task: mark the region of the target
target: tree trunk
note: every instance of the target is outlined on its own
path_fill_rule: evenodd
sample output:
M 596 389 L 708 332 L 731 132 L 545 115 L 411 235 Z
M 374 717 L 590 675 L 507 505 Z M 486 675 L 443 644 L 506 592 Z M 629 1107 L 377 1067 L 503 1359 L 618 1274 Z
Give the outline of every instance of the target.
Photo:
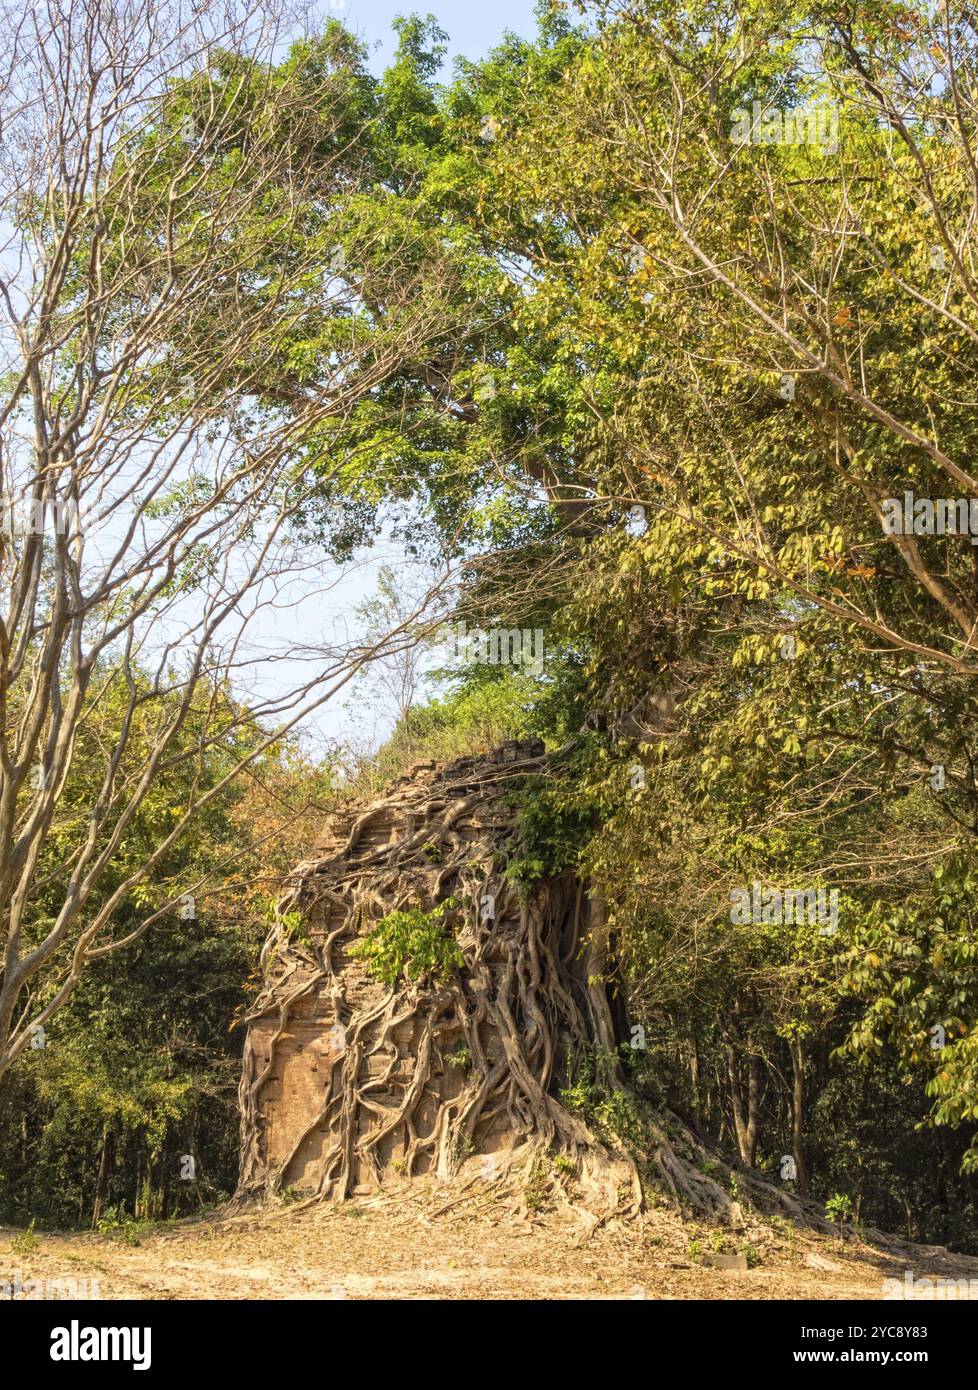
M 725 1050 L 731 1105 L 736 1141 L 741 1160 L 746 1163 L 745 1153 L 746 1147 L 746 1119 L 743 1108 L 740 1083 L 737 1067 L 736 1051 L 732 1043 L 726 1043 Z
M 101 1148 L 91 1223 L 92 1229 L 96 1229 L 103 1213 L 108 1181 L 109 1152 L 111 1139 L 109 1128 L 106 1124 L 103 1128 Z
M 725 1046 L 733 1118 L 738 1149 L 741 1160 L 747 1168 L 753 1168 L 755 1163 L 759 1121 L 760 1070 L 759 1058 L 753 1052 L 749 1055 L 746 1094 L 740 1078 L 736 1048 L 731 1042 Z
M 802 1147 L 804 1120 L 804 1072 L 805 1060 L 803 1046 L 799 1040 L 790 1045 L 793 1078 L 792 1101 L 792 1148 L 796 1171 L 797 1191 L 803 1195 L 807 1195 L 809 1188 L 808 1177 Z
M 598 1051 L 598 1078 L 601 1084 L 614 1089 L 622 1087 L 624 1080 L 617 1045 L 619 1040 L 616 1036 L 611 1006 L 608 997 L 608 988 L 611 969 L 611 956 L 606 904 L 603 895 L 593 891 L 590 896 L 589 931 L 587 942 L 586 971 L 591 1027 Z
M 752 1169 L 755 1164 L 759 1124 L 760 1096 L 760 1058 L 753 1052 L 748 1061 L 748 1110 L 746 1136 L 746 1154 L 744 1161 Z

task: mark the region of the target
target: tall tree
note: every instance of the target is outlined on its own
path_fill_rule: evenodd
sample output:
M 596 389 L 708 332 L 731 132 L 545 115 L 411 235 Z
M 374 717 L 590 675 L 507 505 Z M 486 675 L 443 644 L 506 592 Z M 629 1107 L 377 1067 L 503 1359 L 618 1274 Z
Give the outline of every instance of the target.
M 285 676 L 268 680 L 263 635 L 278 607 L 316 594 L 332 553 L 348 552 L 356 532 L 357 478 L 374 435 L 349 429 L 350 414 L 419 353 L 443 320 L 445 257 L 403 262 L 404 243 L 376 251 L 376 270 L 395 286 L 380 313 L 346 276 L 338 223 L 356 199 L 367 110 L 361 50 L 336 24 L 280 55 L 289 35 L 276 5 L 90 3 L 70 10 L 45 0 L 4 31 L 0 67 L 0 195 L 5 241 L 0 279 L 5 360 L 0 419 L 4 532 L 0 546 L 0 1076 L 71 994 L 88 964 L 128 944 L 177 904 L 176 898 L 118 930 L 119 911 L 231 781 L 378 651 L 408 640 L 409 623 L 366 644 L 284 639 L 273 651 Z M 184 800 L 142 859 L 114 876 L 153 785 L 190 766 L 195 772 Z M 106 734 L 101 767 L 92 770 L 89 807 L 73 840 L 62 837 L 62 802 L 80 740 L 95 721 Z M 59 840 L 61 897 L 49 918 L 35 910 L 45 882 L 46 848 Z M 297 394 L 287 364 L 297 357 L 319 364 L 319 391 Z M 310 544 L 310 516 L 331 504 L 334 535 L 318 548 Z M 207 773 L 245 729 L 254 736 L 214 782 Z M 247 706 L 226 697 L 235 683 L 253 688 Z M 111 700 L 117 719 L 111 728 L 98 712 Z

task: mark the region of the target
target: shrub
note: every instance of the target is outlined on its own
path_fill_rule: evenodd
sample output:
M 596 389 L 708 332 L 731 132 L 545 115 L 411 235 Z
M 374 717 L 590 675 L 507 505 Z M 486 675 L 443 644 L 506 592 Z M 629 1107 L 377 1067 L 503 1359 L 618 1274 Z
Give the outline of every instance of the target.
M 391 987 L 403 976 L 410 980 L 445 979 L 464 964 L 462 954 L 455 938 L 445 932 L 444 911 L 455 906 L 454 899 L 447 899 L 429 912 L 416 908 L 392 912 L 379 921 L 351 950 L 351 954 L 364 959 L 371 974 L 381 982 Z

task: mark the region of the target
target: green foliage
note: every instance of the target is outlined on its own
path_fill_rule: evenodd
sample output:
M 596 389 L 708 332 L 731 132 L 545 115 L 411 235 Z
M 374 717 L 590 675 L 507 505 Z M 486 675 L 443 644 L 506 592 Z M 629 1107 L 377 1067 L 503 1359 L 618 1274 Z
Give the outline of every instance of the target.
M 302 80 L 304 119 L 278 136 L 320 142 L 330 173 L 297 227 L 283 220 L 289 189 L 264 189 L 241 236 L 264 249 L 240 294 L 289 296 L 282 336 L 242 363 L 261 413 L 307 407 L 364 364 L 388 364 L 348 412 L 304 431 L 287 488 L 312 485 L 299 527 L 348 556 L 395 507 L 394 534 L 410 556 L 465 559 L 457 613 L 471 623 L 546 630 L 544 674 L 480 665 L 431 673 L 433 695 L 406 710 L 371 774 L 382 781 L 419 755 L 446 759 L 534 735 L 553 749 L 549 773 L 518 788 L 506 874 L 521 890 L 572 867 L 604 895 L 615 961 L 608 994 L 647 1030 L 647 1051 L 622 1050 L 630 1091 L 609 1084 L 610 1058 L 588 1053 L 570 1067 L 559 1098 L 609 1141 L 644 1142 L 643 1101 L 668 1104 L 728 1151 L 754 1076 L 761 1167 L 791 1148 L 793 1063 L 804 1073 L 804 1149 L 813 1189 L 833 1218 L 907 1227 L 907 1235 L 974 1245 L 978 1144 L 978 949 L 973 911 L 977 814 L 973 547 L 924 534 L 902 549 L 880 530 L 880 498 L 972 491 L 973 388 L 978 352 L 969 275 L 973 122 L 902 82 L 903 53 L 927 59 L 926 16 L 898 3 L 841 17 L 825 7 L 652 2 L 639 17 L 600 6 L 593 31 L 575 28 L 563 6 L 548 9 L 537 42 L 509 39 L 442 89 L 437 76 L 446 38 L 433 20 L 399 19 L 397 52 L 386 74 L 371 77 L 361 47 L 337 25 L 292 50 L 271 76 L 224 57 L 216 99 L 261 129 L 263 81 Z M 232 1180 L 229 1018 L 241 1004 L 254 947 L 240 924 L 221 930 L 205 914 L 195 934 L 154 933 L 117 968 L 105 961 L 9 1084 L 0 1150 L 0 1213 L 81 1221 L 93 1208 L 100 1152 L 109 1144 L 108 1202 L 118 1211 L 186 1210 L 172 1162 L 183 1149 L 205 1150 L 207 1197 Z M 383 984 L 447 980 L 464 962 L 447 923 L 453 901 L 389 913 L 354 949 Z M 792 109 L 831 90 L 839 105 L 843 147 L 729 144 L 731 114 L 756 99 Z M 103 719 L 86 725 L 27 942 L 49 923 L 66 888 L 59 858 L 73 841 L 123 692 L 109 684 Z M 753 882 L 839 889 L 838 931 L 823 934 L 816 921 L 732 921 L 730 891 Z M 171 773 L 132 824 L 114 873 L 145 856 L 199 777 L 211 785 L 226 764 L 221 756 Z M 176 852 L 116 924 L 121 932 L 230 842 L 228 806 L 216 805 L 197 842 Z M 212 87 L 188 80 L 148 149 L 163 186 L 181 152 L 173 132 Z M 176 362 L 204 356 L 221 323 L 218 305 L 173 346 Z M 936 277 L 929 262 L 940 210 L 963 267 Z M 208 199 L 233 183 L 239 154 L 232 144 L 201 176 Z M 916 111 L 904 141 L 872 103 L 865 72 L 898 109 Z M 182 262 L 191 266 L 206 234 L 180 211 Z M 531 1211 L 547 1199 L 543 1166 L 527 1188 Z M 798 375 L 797 402 L 778 395 L 784 372 Z M 925 780 L 934 763 L 948 772 L 940 797 Z M 624 524 L 633 502 L 646 510 L 638 533 Z M 229 760 L 255 731 L 229 732 Z M 17 1123 L 33 1125 L 31 1170 Z M 294 263 L 312 249 L 315 268 L 294 279 Z M 282 229 L 271 245 L 256 238 L 269 219 Z M 472 1062 L 462 1045 L 447 1060 L 462 1071 Z M 161 505 L 186 506 L 186 488 Z
M 11 1249 L 16 1256 L 27 1257 L 36 1252 L 41 1243 L 39 1238 L 35 1233 L 36 1218 L 32 1218 L 27 1228 L 13 1237 L 11 1241 Z
M 541 878 L 558 875 L 563 869 L 580 864 L 582 852 L 594 831 L 598 808 L 595 800 L 588 795 L 589 788 L 580 781 L 580 773 L 589 766 L 588 753 L 592 750 L 586 747 L 578 750 L 562 763 L 555 759 L 553 772 L 544 777 L 529 777 L 509 800 L 515 815 L 515 830 L 508 852 L 507 877 L 524 890 Z
M 907 1075 L 926 1076 L 926 1093 L 936 1101 L 931 1117 L 933 1124 L 957 1126 L 978 1122 L 978 1073 L 975 1028 L 978 1023 L 978 946 L 974 938 L 973 906 L 978 878 L 972 852 L 961 852 L 934 867 L 931 884 L 919 888 L 914 901 L 894 907 L 878 900 L 865 915 L 851 950 L 846 955 L 841 987 L 865 1001 L 866 1008 L 846 1039 L 843 1050 L 865 1063 L 888 1046 L 894 1048 Z M 968 1171 L 978 1170 L 978 1143 L 974 1140 L 964 1159 Z
M 232 1192 L 237 1176 L 237 1090 L 240 1038 L 229 1030 L 233 1014 L 246 1002 L 245 984 L 256 957 L 259 933 L 219 927 L 202 917 L 195 922 L 152 931 L 122 954 L 97 961 L 68 1004 L 47 1027 L 45 1048 L 29 1051 L 3 1084 L 3 1106 L 7 1124 L 0 1128 L 0 1211 L 6 1221 L 18 1221 L 35 1212 L 51 1225 L 84 1224 L 98 1205 L 116 1210 L 119 1220 L 186 1213 L 214 1203 Z M 187 1153 L 196 1159 L 196 1181 L 181 1181 L 181 1159 Z
M 121 1207 L 109 1207 L 99 1219 L 96 1226 L 98 1232 L 131 1247 L 139 1247 L 143 1240 L 154 1234 L 159 1228 L 159 1223 L 150 1220 L 133 1218 Z
M 455 907 L 455 899 L 448 898 L 427 912 L 418 907 L 395 911 L 385 916 L 351 948 L 351 955 L 364 959 L 371 974 L 383 984 L 392 987 L 403 978 L 412 981 L 437 981 L 447 979 L 464 965 L 461 949 L 453 936 L 446 933 L 445 915 Z
M 46 1023 L 44 1048 L 26 1050 L 0 1085 L 0 1220 L 20 1222 L 35 1214 L 50 1226 L 84 1225 L 111 1209 L 134 1220 L 185 1214 L 213 1204 L 232 1192 L 237 1180 L 238 1124 L 236 1098 L 241 1040 L 231 1023 L 244 1006 L 265 925 L 231 897 L 225 867 L 242 842 L 235 816 L 247 789 L 231 782 L 197 819 L 195 835 L 181 840 L 113 914 L 112 937 L 123 938 L 153 912 L 193 884 L 197 898 L 196 917 L 182 922 L 173 910 L 124 949 L 92 961 L 63 1008 Z M 257 735 L 234 701 L 215 690 L 210 708 L 239 723 L 200 766 L 195 752 L 200 720 L 191 710 L 167 771 L 153 784 L 105 874 L 100 891 L 107 894 L 148 856 L 193 794 L 213 785 Z M 125 698 L 124 683 L 107 672 L 99 698 L 81 727 L 72 768 L 45 851 L 44 889 L 32 900 L 24 936 L 33 941 L 50 921 L 66 883 L 66 865 L 86 828 L 92 786 L 101 778 L 101 762 Z M 138 709 L 123 775 L 131 775 L 146 755 L 150 715 Z M 274 750 L 254 764 L 257 772 L 272 779 L 278 766 Z M 181 1180 L 181 1157 L 195 1158 L 196 1180 Z M 41 986 L 42 1002 L 58 985 L 54 975 Z
M 627 1141 L 637 1145 L 642 1142 L 645 1132 L 638 1103 L 634 1093 L 611 1087 L 605 1079 L 609 1063 L 617 1058 L 605 1056 L 597 1048 L 586 1051 L 574 1059 L 571 1081 L 559 1090 L 559 1099 L 568 1109 L 579 1114 L 586 1124 L 607 1141 Z
M 828 1220 L 841 1224 L 846 1222 L 850 1222 L 853 1218 L 853 1206 L 851 1198 L 847 1194 L 834 1193 L 825 1200 L 825 1210 Z

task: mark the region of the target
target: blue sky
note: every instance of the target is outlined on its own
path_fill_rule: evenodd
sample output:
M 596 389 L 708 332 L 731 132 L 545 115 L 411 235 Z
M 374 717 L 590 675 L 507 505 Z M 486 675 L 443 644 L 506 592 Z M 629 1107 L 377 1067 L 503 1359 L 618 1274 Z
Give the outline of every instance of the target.
M 535 0 L 494 0 L 490 3 L 474 3 L 470 0 L 327 0 L 318 0 L 319 13 L 336 17 L 372 50 L 371 68 L 379 74 L 391 58 L 396 41 L 391 22 L 399 15 L 434 15 L 448 36 L 443 78 L 449 80 L 455 57 L 479 58 L 485 55 L 510 31 L 528 38 L 536 34 Z M 329 589 L 313 602 L 297 600 L 294 606 L 278 609 L 266 624 L 257 624 L 257 634 L 285 641 L 337 641 L 360 626 L 354 610 L 374 594 L 380 565 L 387 564 L 413 585 L 419 580 L 390 541 L 382 539 L 372 550 L 362 552 L 345 572 L 322 576 Z M 319 748 L 334 742 L 375 743 L 384 737 L 392 724 L 390 716 L 372 709 L 369 696 L 372 684 L 369 680 L 345 691 L 307 720 L 304 731 Z M 286 658 L 275 663 L 270 687 L 285 690 L 300 682 L 309 671 Z M 264 693 L 270 694 L 266 677 Z
M 536 31 L 534 0 L 448 0 L 419 0 L 415 3 L 386 0 L 321 0 L 324 9 L 334 15 L 371 47 L 378 45 L 371 67 L 379 72 L 392 52 L 392 21 L 396 16 L 414 13 L 434 15 L 449 37 L 445 76 L 450 76 L 452 62 L 458 55 L 478 59 L 497 44 L 508 29 L 524 37 L 531 37 Z

